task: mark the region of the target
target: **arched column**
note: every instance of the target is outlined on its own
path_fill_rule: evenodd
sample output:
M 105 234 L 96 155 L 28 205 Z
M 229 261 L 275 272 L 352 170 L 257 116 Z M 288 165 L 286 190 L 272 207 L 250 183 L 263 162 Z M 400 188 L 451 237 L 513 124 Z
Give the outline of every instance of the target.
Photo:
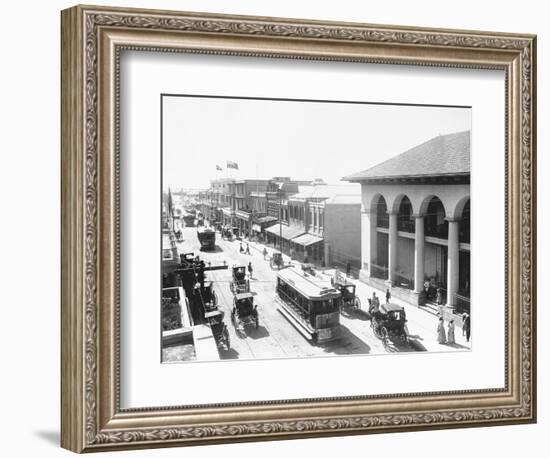
M 398 213 L 393 211 L 388 213 L 389 217 L 388 245 L 388 280 L 391 286 L 395 283 L 395 275 L 397 259 L 397 223 Z
M 424 249 L 425 245 L 424 230 L 424 215 L 414 215 L 415 221 L 415 240 L 414 263 L 415 261 L 414 270 L 414 289 L 415 293 L 420 293 L 423 291 L 424 277 Z
M 456 302 L 456 295 L 458 291 L 459 277 L 459 219 L 455 218 L 451 219 L 447 219 L 448 223 L 448 243 L 447 266 L 447 306 L 455 308 Z
M 372 210 L 362 210 L 361 215 L 361 267 L 363 275 L 369 278 L 372 276 L 372 264 L 376 262 L 377 241 L 376 220 L 376 211 Z

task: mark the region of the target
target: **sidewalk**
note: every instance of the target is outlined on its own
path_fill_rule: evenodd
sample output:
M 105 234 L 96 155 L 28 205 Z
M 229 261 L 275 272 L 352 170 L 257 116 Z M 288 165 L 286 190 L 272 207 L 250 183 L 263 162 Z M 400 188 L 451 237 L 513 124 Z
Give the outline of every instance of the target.
M 471 339 L 468 343 L 462 334 L 462 330 L 457 326 L 455 326 L 455 345 L 439 344 L 437 340 L 437 333 L 438 317 L 416 306 L 407 303 L 397 298 L 391 297 L 391 303 L 396 304 L 405 308 L 407 319 L 407 326 L 411 342 L 416 341 L 417 347 L 425 347 L 426 351 L 433 352 L 464 351 L 471 349 Z M 356 285 L 356 292 L 360 299 L 361 303 L 362 309 L 366 310 L 368 307 L 368 298 L 371 298 L 374 291 L 379 298 L 382 305 L 385 301 L 385 290 L 381 290 L 370 286 L 356 279 L 350 277 L 346 277 L 348 281 Z M 334 274 L 334 269 L 326 269 L 325 274 Z M 448 323 L 446 320 L 445 325 L 446 333 L 448 328 Z
M 407 326 L 411 344 L 418 349 L 433 352 L 466 351 L 471 350 L 471 339 L 468 343 L 464 335 L 463 337 L 461 328 L 455 326 L 455 345 L 443 344 L 439 344 L 437 340 L 437 335 L 438 317 L 416 306 L 407 303 L 397 298 L 392 297 L 391 302 L 405 308 L 407 319 Z M 368 299 L 372 297 L 372 293 L 375 291 L 382 304 L 385 302 L 385 291 L 368 285 L 359 280 L 344 275 L 348 281 L 356 285 L 356 292 L 361 302 L 362 309 L 366 311 L 368 308 Z M 242 241 L 244 247 L 248 243 L 251 248 L 262 254 L 265 246 L 268 254 L 266 258 L 267 263 L 275 251 L 279 253 L 278 249 L 267 246 L 260 243 L 247 240 Z M 283 258 L 286 264 L 292 262 L 298 266 L 302 264 L 297 260 L 293 260 L 287 255 L 283 253 Z M 327 268 L 322 270 L 325 275 L 333 276 L 335 268 Z M 445 321 L 445 330 L 447 334 L 448 321 Z

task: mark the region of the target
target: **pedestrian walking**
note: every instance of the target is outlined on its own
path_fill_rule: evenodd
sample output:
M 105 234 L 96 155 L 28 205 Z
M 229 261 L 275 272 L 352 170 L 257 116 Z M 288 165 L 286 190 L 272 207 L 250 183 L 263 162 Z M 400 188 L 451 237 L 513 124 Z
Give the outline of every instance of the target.
M 244 252 L 248 255 L 252 254 L 250 252 L 250 248 L 248 242 L 246 245 L 246 252 Z
M 454 321 L 452 318 L 449 322 L 448 326 L 447 337 L 447 343 L 453 345 L 456 343 L 455 338 L 455 328 Z
M 470 339 L 471 326 L 470 328 L 470 316 L 469 314 L 465 312 L 462 316 L 463 323 L 462 326 L 463 335 L 465 335 L 467 343 Z
M 391 293 L 389 289 L 390 288 L 387 288 L 386 293 L 386 303 L 390 303 L 391 297 Z
M 240 244 L 239 250 L 241 254 L 244 252 L 243 246 L 241 241 Z
M 268 252 L 266 247 L 264 247 L 263 252 L 263 257 L 265 261 L 267 254 L 268 256 Z
M 248 264 L 248 268 L 249 276 L 252 280 L 253 277 L 253 269 L 252 264 L 250 261 Z
M 444 321 L 442 317 L 440 317 L 438 322 L 437 331 L 437 339 L 438 343 L 443 344 L 447 343 L 446 342 L 446 334 L 444 325 Z

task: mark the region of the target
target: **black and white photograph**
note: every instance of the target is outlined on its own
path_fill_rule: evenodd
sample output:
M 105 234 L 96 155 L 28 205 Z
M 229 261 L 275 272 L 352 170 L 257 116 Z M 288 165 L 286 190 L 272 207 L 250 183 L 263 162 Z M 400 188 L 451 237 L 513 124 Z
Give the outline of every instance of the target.
M 472 346 L 470 290 L 470 163 L 471 107 L 367 103 L 363 102 L 250 98 L 172 94 L 161 95 L 162 200 L 162 246 L 161 339 L 163 363 L 390 354 L 397 353 L 470 351 Z

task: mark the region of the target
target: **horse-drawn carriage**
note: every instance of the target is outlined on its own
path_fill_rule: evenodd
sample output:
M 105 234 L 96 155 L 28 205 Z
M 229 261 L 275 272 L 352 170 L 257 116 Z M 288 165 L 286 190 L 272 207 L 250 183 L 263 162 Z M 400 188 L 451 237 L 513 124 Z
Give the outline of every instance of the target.
M 283 256 L 281 252 L 273 252 L 273 254 L 270 260 L 270 267 L 273 269 L 277 268 L 279 270 L 284 267 L 284 261 Z
M 232 271 L 232 280 L 230 284 L 230 288 L 233 294 L 238 294 L 250 291 L 250 285 L 249 281 L 246 277 L 246 266 L 233 266 Z
M 398 338 L 405 342 L 408 342 L 408 333 L 406 325 L 406 313 L 403 307 L 391 303 L 387 303 L 373 308 L 371 307 L 370 313 L 371 317 L 371 326 L 375 336 L 382 340 L 385 346 L 389 341 L 390 337 Z
M 204 309 L 206 314 L 210 311 L 217 309 L 218 301 L 216 293 L 214 289 L 212 281 L 205 281 L 201 289 L 201 297 Z
M 359 298 L 356 293 L 356 285 L 352 283 L 348 283 L 344 284 L 336 284 L 335 288 L 341 292 L 342 296 L 342 308 L 345 309 L 356 311 L 361 309 L 361 303 Z
M 231 228 L 226 226 L 225 226 L 221 228 L 221 233 L 222 239 L 227 240 L 233 240 L 233 232 Z
M 231 229 L 233 236 L 235 240 L 242 240 L 242 235 L 240 230 L 239 227 L 232 227 Z
M 206 321 L 210 327 L 215 340 L 217 345 L 219 349 L 230 350 L 230 339 L 228 330 L 226 325 L 223 319 L 224 317 L 224 313 L 216 308 L 215 309 L 206 313 L 205 316 Z
M 336 271 L 332 280 L 333 287 L 339 291 L 340 291 L 342 299 L 342 311 L 347 310 L 351 310 L 356 311 L 361 309 L 361 303 L 359 298 L 356 293 L 356 285 L 345 278 L 341 272 Z
M 246 326 L 253 326 L 258 329 L 259 323 L 259 317 L 257 309 L 257 305 L 254 305 L 254 293 L 250 292 L 242 292 L 234 295 L 233 304 L 232 315 L 231 317 L 233 324 L 238 331 L 243 332 Z

